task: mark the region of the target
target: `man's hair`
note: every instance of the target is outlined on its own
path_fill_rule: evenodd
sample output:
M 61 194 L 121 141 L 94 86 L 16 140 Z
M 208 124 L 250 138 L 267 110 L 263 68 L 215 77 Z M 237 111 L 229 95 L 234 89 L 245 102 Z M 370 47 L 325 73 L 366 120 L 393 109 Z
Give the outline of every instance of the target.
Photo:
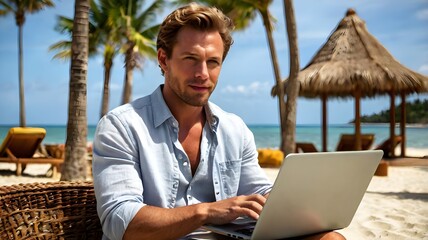
M 231 32 L 234 28 L 232 21 L 218 9 L 214 7 L 208 7 L 196 4 L 195 2 L 181 8 L 179 8 L 168 15 L 161 25 L 157 39 L 157 48 L 158 50 L 162 48 L 166 53 L 167 58 L 171 57 L 173 48 L 176 42 L 177 35 L 181 28 L 187 26 L 201 31 L 212 30 L 218 31 L 222 39 L 224 48 L 223 59 L 224 60 L 233 42 Z

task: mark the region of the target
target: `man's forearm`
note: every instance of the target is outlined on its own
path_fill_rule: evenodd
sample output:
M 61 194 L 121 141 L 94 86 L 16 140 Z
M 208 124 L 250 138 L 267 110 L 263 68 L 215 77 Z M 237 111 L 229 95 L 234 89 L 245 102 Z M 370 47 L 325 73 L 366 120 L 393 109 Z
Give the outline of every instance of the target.
M 145 206 L 140 209 L 128 226 L 123 237 L 124 240 L 135 239 L 176 239 L 185 235 L 195 230 L 204 224 L 204 214 L 202 213 L 200 205 L 193 205 L 189 206 L 169 209 L 151 206 Z
M 255 194 L 247 196 L 239 196 L 215 202 L 198 204 L 170 209 L 161 208 L 152 206 L 145 206 L 141 208 L 133 219 L 129 224 L 122 239 L 176 239 L 188 234 L 207 223 L 218 224 L 223 224 L 231 221 L 241 216 L 248 216 L 252 218 L 257 219 L 264 205 L 266 199 L 260 195 Z

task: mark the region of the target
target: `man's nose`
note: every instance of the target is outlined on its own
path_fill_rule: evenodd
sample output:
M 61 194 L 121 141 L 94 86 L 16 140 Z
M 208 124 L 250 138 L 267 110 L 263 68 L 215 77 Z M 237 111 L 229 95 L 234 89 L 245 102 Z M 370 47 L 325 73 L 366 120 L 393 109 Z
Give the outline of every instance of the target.
M 197 65 L 195 71 L 195 78 L 202 79 L 207 79 L 209 76 L 208 71 L 208 67 L 206 62 L 204 61 L 202 61 L 198 64 Z

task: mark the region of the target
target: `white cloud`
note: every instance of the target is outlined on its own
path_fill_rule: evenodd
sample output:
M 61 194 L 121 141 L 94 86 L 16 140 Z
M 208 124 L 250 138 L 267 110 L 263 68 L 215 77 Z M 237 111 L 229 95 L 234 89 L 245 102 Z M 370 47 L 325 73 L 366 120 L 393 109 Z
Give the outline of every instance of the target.
M 234 86 L 228 85 L 220 91 L 223 93 L 229 94 L 233 94 L 245 96 L 252 96 L 259 95 L 263 94 L 264 96 L 268 91 L 269 93 L 271 86 L 267 83 L 269 82 L 261 82 L 255 81 L 257 82 L 253 82 L 248 85 L 240 85 Z
M 416 14 L 416 17 L 421 20 L 428 20 L 428 9 L 421 9 L 423 10 L 419 10 Z
M 422 65 L 419 69 L 419 72 L 426 74 L 428 74 L 428 64 L 424 64 L 426 65 Z

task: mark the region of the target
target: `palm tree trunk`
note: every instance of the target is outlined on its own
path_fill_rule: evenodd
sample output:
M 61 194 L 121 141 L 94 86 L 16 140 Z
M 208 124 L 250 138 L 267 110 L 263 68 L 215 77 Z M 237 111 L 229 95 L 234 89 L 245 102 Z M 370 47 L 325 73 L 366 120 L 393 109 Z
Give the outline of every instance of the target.
M 293 1 L 291 0 L 284 0 L 284 6 L 288 38 L 289 42 L 290 56 L 290 72 L 286 92 L 287 96 L 286 109 L 286 120 L 285 127 L 286 137 L 284 149 L 286 154 L 295 152 L 296 119 L 297 105 L 297 99 L 299 92 L 299 83 L 297 79 L 300 68 L 299 63 L 299 59 L 297 38 L 297 34 L 295 18 L 294 12 Z
M 275 77 L 276 83 L 278 87 L 278 100 L 280 120 L 281 136 L 280 150 L 285 153 L 285 140 L 286 136 L 285 127 L 286 122 L 285 113 L 286 107 L 284 99 L 284 94 L 282 82 L 280 74 L 279 66 L 277 58 L 275 45 L 273 39 L 271 24 L 269 17 L 269 11 L 261 12 L 262 17 L 265 28 L 268 41 L 271 58 Z
M 109 86 L 111 69 L 113 64 L 113 62 L 111 58 L 107 59 L 105 59 L 104 68 L 104 82 L 102 99 L 102 103 L 100 117 L 101 118 L 108 112 L 109 108 Z
M 23 36 L 22 29 L 23 25 L 21 24 L 19 25 L 18 26 L 18 45 L 19 63 L 19 101 L 20 123 L 20 127 L 24 127 L 26 126 L 25 105 L 24 84 L 23 73 Z
M 90 0 L 75 0 L 74 23 L 72 37 L 72 57 L 70 71 L 70 80 L 69 99 L 68 116 L 67 133 L 65 157 L 65 161 L 62 170 L 61 180 L 71 181 L 72 180 L 85 180 L 87 175 L 87 150 L 86 146 L 87 138 L 87 114 L 86 110 L 87 100 L 87 78 L 88 50 L 89 14 Z
M 132 91 L 133 71 L 136 65 L 136 61 L 134 57 L 134 48 L 135 44 L 131 42 L 129 42 L 125 57 L 125 79 L 123 93 L 122 100 L 122 104 L 129 103 L 131 100 Z

